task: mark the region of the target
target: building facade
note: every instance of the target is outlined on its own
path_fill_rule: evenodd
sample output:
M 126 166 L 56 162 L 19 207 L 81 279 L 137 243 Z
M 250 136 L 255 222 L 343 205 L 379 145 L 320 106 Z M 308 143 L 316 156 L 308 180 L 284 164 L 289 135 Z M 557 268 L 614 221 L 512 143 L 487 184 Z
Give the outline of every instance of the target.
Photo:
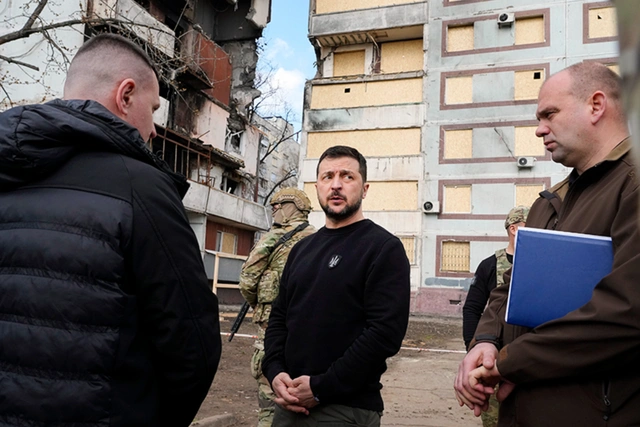
M 580 0 L 362 0 L 346 2 L 335 0 L 310 0 L 309 37 L 317 52 L 318 76 L 307 83 L 302 137 L 301 186 L 312 191 L 317 160 L 325 148 L 338 144 L 354 146 L 368 158 L 370 190 L 363 204 L 366 215 L 402 239 L 412 266 L 412 312 L 458 316 L 477 264 L 496 250 L 506 246 L 507 236 L 503 224 L 507 213 L 514 205 L 531 205 L 538 193 L 563 179 L 570 171 L 552 162 L 541 141 L 535 134 L 537 93 L 545 77 L 579 61 L 599 61 L 617 71 L 618 50 L 615 11 L 611 2 Z M 315 225 L 322 225 L 322 213 L 316 203 L 311 218 Z

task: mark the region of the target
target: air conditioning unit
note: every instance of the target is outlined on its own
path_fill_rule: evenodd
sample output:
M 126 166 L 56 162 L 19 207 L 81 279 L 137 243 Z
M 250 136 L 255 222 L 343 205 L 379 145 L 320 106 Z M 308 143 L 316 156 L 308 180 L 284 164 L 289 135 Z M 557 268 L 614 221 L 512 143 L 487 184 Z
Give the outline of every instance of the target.
M 533 157 L 521 157 L 517 158 L 517 164 L 519 168 L 531 168 L 534 166 L 535 158 Z
M 435 214 L 440 213 L 440 203 L 436 201 L 432 202 L 433 201 L 426 201 L 423 205 L 423 212 L 429 214 Z
M 502 12 L 498 14 L 497 22 L 499 28 L 507 27 L 511 27 L 515 20 L 515 15 L 514 13 L 506 12 Z

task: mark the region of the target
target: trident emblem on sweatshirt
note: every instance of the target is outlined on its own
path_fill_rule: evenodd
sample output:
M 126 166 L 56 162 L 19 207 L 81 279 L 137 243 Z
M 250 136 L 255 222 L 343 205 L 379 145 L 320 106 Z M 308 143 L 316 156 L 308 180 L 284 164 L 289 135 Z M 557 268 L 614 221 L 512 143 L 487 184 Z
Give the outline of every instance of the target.
M 328 264 L 329 269 L 331 269 L 337 266 L 340 261 L 342 257 L 339 255 L 333 255 Z

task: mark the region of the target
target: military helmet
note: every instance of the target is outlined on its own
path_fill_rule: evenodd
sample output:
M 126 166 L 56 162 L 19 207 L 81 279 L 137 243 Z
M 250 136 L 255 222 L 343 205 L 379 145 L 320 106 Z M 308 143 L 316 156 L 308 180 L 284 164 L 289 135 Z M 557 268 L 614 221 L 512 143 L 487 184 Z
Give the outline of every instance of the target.
M 529 211 L 529 207 L 520 205 L 522 206 L 517 206 L 510 210 L 505 221 L 505 228 L 509 228 L 510 225 L 515 224 L 521 222 L 526 222 Z
M 289 202 L 294 203 L 297 209 L 304 212 L 311 212 L 311 203 L 308 197 L 305 192 L 296 188 L 291 187 L 282 189 L 275 193 L 270 202 L 271 205 Z

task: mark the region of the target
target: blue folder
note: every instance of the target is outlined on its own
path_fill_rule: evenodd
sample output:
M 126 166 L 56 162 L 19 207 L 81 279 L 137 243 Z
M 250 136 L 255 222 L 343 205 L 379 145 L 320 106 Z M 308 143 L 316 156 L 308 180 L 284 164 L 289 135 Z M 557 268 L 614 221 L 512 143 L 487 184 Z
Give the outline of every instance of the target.
M 589 302 L 595 287 L 602 278 L 611 272 L 613 263 L 613 249 L 610 237 L 528 228 L 521 228 L 517 230 L 511 281 L 506 311 L 506 323 L 533 328 L 548 321 L 559 318 Z

